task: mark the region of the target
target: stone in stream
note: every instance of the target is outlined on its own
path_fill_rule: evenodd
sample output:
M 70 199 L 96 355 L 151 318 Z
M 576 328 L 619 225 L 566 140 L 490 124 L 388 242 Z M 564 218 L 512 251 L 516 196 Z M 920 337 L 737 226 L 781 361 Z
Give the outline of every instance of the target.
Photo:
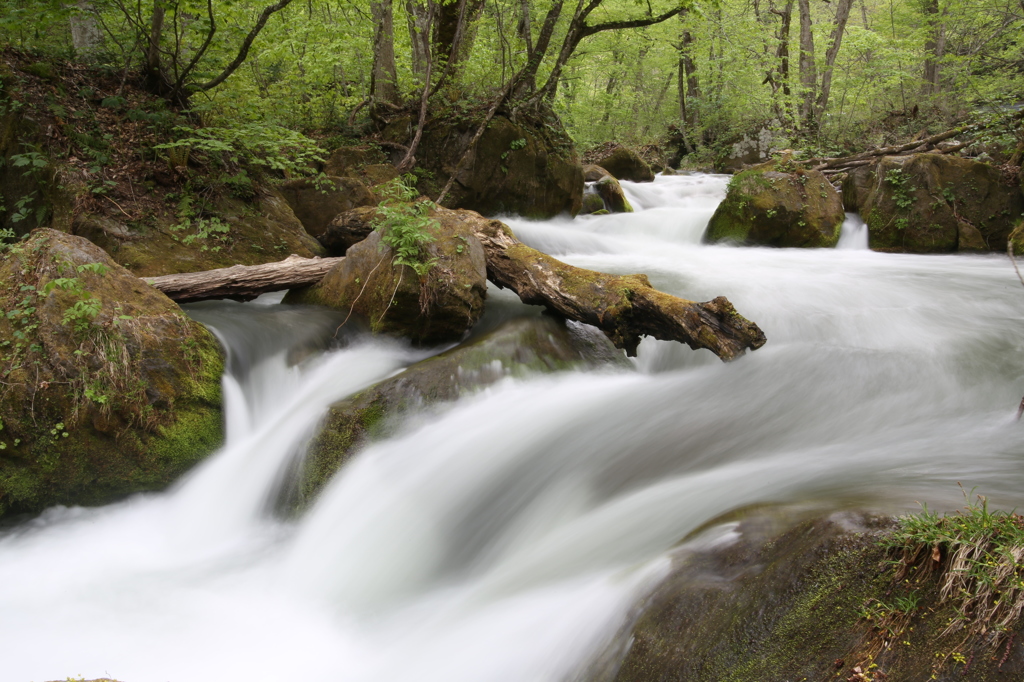
M 655 175 L 653 170 L 636 152 L 621 145 L 614 145 L 603 151 L 594 158 L 594 164 L 604 169 L 618 180 L 627 180 L 635 182 L 653 182 Z
M 492 331 L 448 351 L 415 364 L 399 374 L 332 405 L 302 464 L 294 506 L 306 507 L 335 472 L 367 441 L 394 433 L 408 414 L 427 406 L 453 401 L 508 376 L 521 376 L 531 373 L 608 366 L 630 367 L 622 354 L 598 329 L 573 322 L 565 322 L 546 315 L 511 319 Z
M 26 241 L 10 246 L 0 259 L 1 302 L 6 315 L 0 317 L 0 490 L 0 513 L 33 513 L 54 505 L 101 505 L 135 492 L 162 489 L 222 442 L 220 379 L 223 358 L 217 341 L 203 326 L 188 319 L 176 304 L 114 262 L 103 250 L 85 239 L 49 229 L 37 229 Z
M 417 345 L 435 345 L 460 341 L 480 318 L 483 313 L 487 274 L 484 253 L 478 240 L 467 226 L 459 222 L 445 221 L 433 227 L 434 240 L 421 246 L 427 266 L 421 275 L 412 266 L 395 264 L 395 251 L 382 240 L 382 233 L 374 230 L 363 240 L 347 249 L 345 259 L 336 266 L 316 285 L 290 292 L 284 302 L 323 305 L 352 313 L 368 324 L 372 332 L 407 338 Z
M 854 200 L 869 230 L 869 246 L 877 250 L 913 253 L 938 253 L 980 251 L 1004 251 L 1010 234 L 1024 212 L 1024 198 L 1015 182 L 991 165 L 949 155 L 929 153 L 880 158 L 875 164 L 855 169 L 844 182 L 844 196 Z
M 784 161 L 780 163 L 771 162 L 739 173 L 730 181 L 726 197 L 716 210 L 708 225 L 705 240 L 712 243 L 727 241 L 743 244 L 782 247 L 834 247 L 838 241 L 845 215 L 839 194 L 821 172 L 804 170 Z
M 280 192 L 304 227 L 307 233 L 319 240 L 327 229 L 329 224 L 339 213 L 363 206 L 374 206 L 380 201 L 364 184 L 355 178 L 326 176 L 318 179 L 302 178 L 288 181 L 281 185 Z
M 595 192 L 586 192 L 583 196 L 583 206 L 579 215 L 588 215 L 600 213 L 607 213 L 604 202 L 600 195 Z
M 607 175 L 596 182 L 594 186 L 598 194 L 602 199 L 604 204 L 610 213 L 632 213 L 633 209 L 619 183 L 613 176 Z

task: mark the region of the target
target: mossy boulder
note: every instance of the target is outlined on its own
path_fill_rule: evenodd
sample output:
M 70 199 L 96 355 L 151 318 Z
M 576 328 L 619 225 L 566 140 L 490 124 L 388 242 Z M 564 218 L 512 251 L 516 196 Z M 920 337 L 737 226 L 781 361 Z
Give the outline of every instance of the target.
M 776 164 L 771 163 L 736 174 L 730 181 L 726 197 L 716 210 L 709 223 L 705 237 L 708 242 L 730 241 L 745 244 L 781 247 L 802 247 L 809 248 L 834 247 L 838 240 L 845 215 L 839 194 L 821 173 L 797 168 L 777 169 Z
M 614 177 L 608 175 L 595 182 L 594 186 L 598 194 L 603 201 L 604 205 L 610 213 L 632 213 L 633 209 L 619 183 Z
M 135 492 L 163 488 L 222 443 L 221 387 L 222 353 L 214 337 L 204 327 L 188 319 L 175 303 L 131 274 L 88 240 L 49 229 L 40 229 L 2 254 L 0 277 L 5 284 L 0 299 L 4 315 L 0 317 L 0 422 L 0 513 L 34 513 L 52 505 L 102 504 Z
M 653 182 L 655 174 L 648 163 L 636 152 L 626 147 L 619 145 L 615 145 L 602 151 L 602 153 L 593 160 L 595 164 L 604 169 L 618 180 L 627 180 L 635 182 Z
M 336 148 L 330 153 L 322 171 L 329 176 L 341 176 L 356 177 L 360 170 L 367 166 L 387 163 L 387 155 L 378 147 L 370 145 L 351 145 Z
M 867 197 L 871 193 L 875 177 L 873 166 L 868 165 L 855 168 L 847 173 L 842 182 L 842 201 L 846 211 L 860 211 Z
M 377 218 L 377 209 L 374 205 L 354 209 L 338 214 L 328 225 L 324 233 L 320 235 L 318 239 L 330 256 L 344 256 L 348 249 L 366 238 L 370 233 Z
M 1024 255 L 1024 221 L 1020 221 L 1012 231 L 1008 239 L 1013 254 L 1017 256 Z
M 736 543 L 679 555 L 670 576 L 652 598 L 646 611 L 634 626 L 632 644 L 617 674 L 617 682 L 760 682 L 764 680 L 841 680 L 867 682 L 871 680 L 1009 682 L 1024 675 L 1024 647 L 1014 642 L 1021 634 L 1020 622 L 1013 625 L 1010 646 L 991 647 L 989 637 L 971 642 L 964 632 L 944 633 L 956 611 L 956 599 L 942 600 L 938 576 L 950 567 L 936 564 L 912 578 L 897 579 L 894 558 L 882 543 L 897 524 L 890 518 L 846 512 L 793 524 L 780 514 L 761 511 L 726 519 L 740 536 Z
M 511 214 L 544 220 L 563 213 L 576 215 L 581 208 L 583 184 L 582 167 L 572 142 L 553 113 L 548 112 L 531 121 L 521 115 L 515 122 L 500 114 L 493 118 L 455 179 L 445 206 L 469 209 L 485 215 Z M 436 198 L 450 176 L 454 173 L 479 124 L 477 118 L 454 116 L 428 121 L 417 156 L 419 165 L 428 172 L 420 175 L 419 192 Z
M 432 345 L 460 341 L 482 315 L 486 293 L 486 262 L 482 246 L 469 225 L 456 212 L 438 208 L 429 213 L 435 225 L 427 230 L 433 241 L 421 243 L 421 263 L 429 264 L 422 275 L 409 265 L 394 263 L 396 253 L 378 230 L 345 251 L 347 256 L 316 285 L 288 293 L 285 302 L 323 305 L 352 313 L 368 323 L 373 332 L 406 338 L 419 345 Z M 398 227 L 383 227 L 384 235 L 391 235 Z
M 884 157 L 862 174 L 870 178 L 870 188 L 860 204 L 861 214 L 869 229 L 869 243 L 872 249 L 913 253 L 945 253 L 959 251 L 1004 251 L 1011 231 L 1024 213 L 1024 198 L 1015 183 L 1007 179 L 998 168 L 972 160 L 942 154 L 917 154 L 908 156 Z
M 210 212 L 201 217 L 185 218 L 169 210 L 141 222 L 127 223 L 116 214 L 84 213 L 76 218 L 71 230 L 74 234 L 87 238 L 107 251 L 115 261 L 140 277 L 199 271 L 231 266 L 236 264 L 251 265 L 279 261 L 292 254 L 309 257 L 325 255 L 325 251 L 318 241 L 308 234 L 288 203 L 279 193 L 264 188 L 251 202 L 224 195 L 213 201 Z
M 586 164 L 583 166 L 584 178 L 585 182 L 595 182 L 600 180 L 603 178 L 611 175 L 607 170 L 595 164 Z
M 330 222 L 340 213 L 359 207 L 376 205 L 379 200 L 360 180 L 354 178 L 326 176 L 318 179 L 301 178 L 286 182 L 280 188 L 280 192 L 308 234 L 318 239 L 322 236 Z
M 615 365 L 629 366 L 623 355 L 599 330 L 581 324 L 538 315 L 507 320 L 494 329 L 441 354 L 414 364 L 399 374 L 332 405 L 309 449 L 300 474 L 297 506 L 307 506 L 335 472 L 366 442 L 394 433 L 408 414 L 436 404 L 453 401 L 508 376 Z

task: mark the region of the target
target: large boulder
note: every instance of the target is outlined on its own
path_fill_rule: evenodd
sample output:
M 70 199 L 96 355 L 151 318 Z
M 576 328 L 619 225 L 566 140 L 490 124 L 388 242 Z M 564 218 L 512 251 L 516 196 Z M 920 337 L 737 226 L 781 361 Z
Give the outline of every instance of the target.
M 771 163 L 736 174 L 730 182 L 725 200 L 719 205 L 708 225 L 706 240 L 710 242 L 730 241 L 747 244 L 781 247 L 833 247 L 837 243 L 845 215 L 839 194 L 821 173 Z
M 373 225 L 377 218 L 377 207 L 367 206 L 354 209 L 338 214 L 328 225 L 325 231 L 317 238 L 331 256 L 344 256 L 348 249 L 366 238 L 373 230 Z
M 399 374 L 332 405 L 318 433 L 309 446 L 300 476 L 297 506 L 306 506 L 329 479 L 366 442 L 389 435 L 397 429 L 406 415 L 429 406 L 451 401 L 489 385 L 505 377 L 611 365 L 629 366 L 621 351 L 615 348 L 603 333 L 589 326 L 539 315 L 512 319 L 502 323 L 495 329 L 441 354 L 414 364 Z
M 635 182 L 653 182 L 655 174 L 648 163 L 636 152 L 626 147 L 619 145 L 614 145 L 603 149 L 594 159 L 594 164 L 604 169 L 618 180 L 627 180 Z
M 331 221 L 340 213 L 359 207 L 376 205 L 379 200 L 360 180 L 354 178 L 325 176 L 321 178 L 301 178 L 285 182 L 280 188 L 280 192 L 308 234 L 318 239 L 323 235 Z
M 382 164 L 387 163 L 387 156 L 379 147 L 368 145 L 352 145 L 339 147 L 332 151 L 324 165 L 323 172 L 329 176 L 342 176 L 355 177 L 366 166 Z
M 484 215 L 511 214 L 544 220 L 563 213 L 576 215 L 581 208 L 583 181 L 581 164 L 571 140 L 554 115 L 546 112 L 534 120 L 519 115 L 515 122 L 500 114 L 493 118 L 455 179 L 445 204 L 451 207 L 470 209 Z M 420 173 L 419 191 L 435 198 L 457 167 L 480 122 L 474 118 L 447 117 L 427 122 L 417 156 L 418 164 L 428 173 Z
M 405 225 L 387 224 L 347 250 L 345 259 L 333 268 L 320 283 L 304 289 L 290 292 L 284 302 L 324 305 L 353 313 L 367 323 L 373 332 L 406 338 L 419 345 L 432 345 L 460 341 L 482 315 L 486 290 L 486 264 L 483 249 L 470 226 L 458 212 L 437 208 L 428 213 L 433 225 L 424 230 L 430 240 L 420 244 L 420 259 L 416 267 L 396 262 L 401 259 L 392 246 Z M 405 220 L 416 220 L 422 216 L 412 205 Z
M 38 229 L 29 238 L 6 249 L 0 262 L 0 303 L 6 315 L 0 316 L 0 424 L 0 513 L 37 512 L 50 505 L 102 504 L 136 491 L 161 489 L 219 445 L 222 439 L 220 384 L 223 357 L 215 339 L 204 327 L 188 319 L 175 303 L 114 262 L 103 250 L 83 238 L 49 229 Z
M 1004 251 L 1010 233 L 1024 211 L 1024 200 L 1018 187 L 1004 176 L 999 169 L 984 163 L 943 154 L 918 154 L 907 156 L 884 157 L 862 174 L 870 178 L 869 189 L 860 202 L 860 212 L 869 229 L 869 243 L 872 249 L 913 253 L 945 253 L 957 251 Z
M 116 214 L 83 213 L 75 218 L 71 231 L 94 242 L 109 253 L 114 260 L 138 276 L 155 276 L 228 267 L 236 264 L 253 265 L 278 261 L 292 254 L 307 257 L 324 255 L 325 251 L 318 241 L 308 234 L 288 203 L 279 193 L 266 189 L 250 200 L 225 195 L 214 200 L 211 214 L 186 218 L 175 212 L 165 211 L 142 223 L 125 223 Z

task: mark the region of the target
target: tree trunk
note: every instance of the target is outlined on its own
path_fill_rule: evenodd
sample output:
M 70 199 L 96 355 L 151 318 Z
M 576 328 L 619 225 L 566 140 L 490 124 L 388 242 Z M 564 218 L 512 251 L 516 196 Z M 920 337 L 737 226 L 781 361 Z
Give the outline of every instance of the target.
M 430 57 L 427 53 L 427 47 L 428 41 L 424 39 L 430 34 L 429 8 L 417 0 L 407 0 L 406 4 L 408 27 L 412 49 L 412 71 L 422 83 L 427 71 L 427 61 Z
M 313 284 L 320 281 L 333 266 L 344 258 L 304 258 L 293 255 L 282 261 L 262 265 L 248 266 L 239 265 L 208 271 L 142 278 L 147 283 L 179 303 L 226 298 L 243 301 L 254 299 L 263 293 Z
M 684 28 L 680 34 L 679 55 L 679 93 L 681 119 L 684 125 L 695 129 L 699 124 L 699 109 L 698 105 L 701 95 L 697 70 L 692 57 L 694 39 L 691 31 Z M 680 13 L 680 20 L 685 24 L 687 17 L 688 11 Z M 689 134 L 685 136 L 689 141 Z
M 852 8 L 853 0 L 839 0 L 836 10 L 835 24 L 830 39 L 830 44 L 826 54 L 826 63 L 822 74 L 820 91 L 816 102 L 815 123 L 819 125 L 827 107 L 831 86 L 831 81 L 835 63 L 841 46 L 846 24 Z
M 149 33 L 147 37 L 148 41 L 146 52 L 146 73 L 147 89 L 155 93 L 162 93 L 166 85 L 166 81 L 164 77 L 160 52 L 160 44 L 162 36 L 165 13 L 163 0 L 154 0 Z
M 702 303 L 681 299 L 653 289 L 646 275 L 615 276 L 570 266 L 519 242 L 509 228 L 498 221 L 482 219 L 479 215 L 468 211 L 458 211 L 460 220 L 474 220 L 473 231 L 484 247 L 487 261 L 488 278 L 500 288 L 511 288 L 525 303 L 542 305 L 562 316 L 599 327 L 617 347 L 634 357 L 642 336 L 682 342 L 694 349 L 706 347 L 726 362 L 743 355 L 747 349 L 757 349 L 766 342 L 764 334 L 755 324 L 740 316 L 725 297 Z
M 439 4 L 437 11 L 437 18 L 434 25 L 434 54 L 447 57 L 448 63 L 452 68 L 470 56 L 476 33 L 476 24 L 482 12 L 484 0 L 461 0 L 445 4 Z
M 520 5 L 520 16 L 517 30 L 520 37 L 525 43 L 527 55 L 533 51 L 531 11 L 529 0 L 521 0 Z
M 814 49 L 809 0 L 798 0 L 800 20 L 800 46 L 799 75 L 801 84 L 802 96 L 800 110 L 800 117 L 805 123 L 809 124 L 813 118 L 817 79 L 814 57 Z
M 944 23 L 940 22 L 939 17 L 940 12 L 938 0 L 924 0 L 924 10 L 929 27 L 929 33 L 924 47 L 927 56 L 924 65 L 922 95 L 928 96 L 938 93 L 940 89 L 940 62 L 944 54 L 946 39 Z
M 373 62 L 371 76 L 371 94 L 376 101 L 394 104 L 399 104 L 397 85 L 397 73 L 395 61 L 393 37 L 393 13 L 392 0 L 375 0 L 371 5 L 371 12 L 376 29 L 373 50 Z
M 787 0 L 784 10 L 771 10 L 781 18 L 781 25 L 777 35 L 778 43 L 775 55 L 778 60 L 777 77 L 771 73 L 769 77 L 773 93 L 773 105 L 776 114 L 780 119 L 791 118 L 791 90 L 790 83 L 789 50 L 793 0 Z M 783 94 L 783 104 L 779 105 L 777 95 L 780 88 Z
M 71 15 L 69 20 L 73 47 L 77 57 L 88 57 L 93 55 L 101 45 L 103 36 L 95 14 L 95 10 L 91 2 L 87 0 L 79 0 L 74 7 L 78 10 Z

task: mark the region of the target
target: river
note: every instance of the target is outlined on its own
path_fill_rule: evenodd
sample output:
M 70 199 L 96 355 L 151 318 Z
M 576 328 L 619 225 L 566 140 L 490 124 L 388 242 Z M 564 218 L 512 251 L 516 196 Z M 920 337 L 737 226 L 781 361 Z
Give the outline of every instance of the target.
M 701 245 L 701 233 L 725 191 L 725 176 L 679 175 L 644 184 L 622 183 L 636 213 L 535 222 L 507 219 L 523 241 L 578 266 L 615 273 L 647 273 L 655 287 L 696 301 L 723 295 L 767 333 L 768 345 L 730 364 L 675 343 L 644 340 L 632 368 L 509 379 L 410 423 L 403 433 L 365 449 L 333 479 L 314 506 L 299 519 L 278 518 L 274 504 L 325 407 L 429 354 L 394 341 L 352 337 L 340 349 L 322 350 L 338 321 L 327 312 L 277 305 L 273 296 L 249 304 L 217 303 L 195 306 L 190 313 L 216 330 L 231 355 L 224 381 L 228 436 L 226 446 L 165 493 L 140 495 L 103 508 L 57 508 L 0 535 L 0 682 L 110 677 L 127 682 L 284 682 L 326 680 L 361 682 L 556 682 L 585 679 L 592 663 L 621 653 L 638 604 L 669 568 L 669 552 L 689 533 L 728 511 L 763 502 L 820 508 L 863 507 L 888 511 L 956 507 L 964 503 L 958 482 L 1005 508 L 1024 506 L 1024 442 L 1014 413 L 1024 391 L 1024 290 L 1005 256 L 918 256 L 867 251 L 864 225 L 850 215 L 839 248 L 830 251 Z M 527 311 L 507 292 L 488 292 L 504 316 Z

